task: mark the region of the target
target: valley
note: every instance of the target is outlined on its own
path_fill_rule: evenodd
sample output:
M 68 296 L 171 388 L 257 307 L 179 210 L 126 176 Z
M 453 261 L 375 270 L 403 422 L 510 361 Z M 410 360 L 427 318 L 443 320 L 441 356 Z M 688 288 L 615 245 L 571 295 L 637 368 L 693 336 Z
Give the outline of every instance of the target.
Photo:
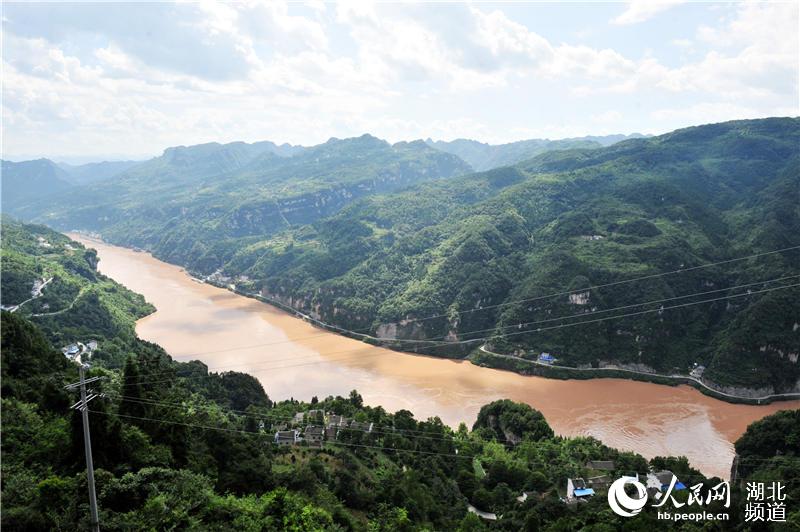
M 350 389 L 358 389 L 367 404 L 384 407 L 387 411 L 408 410 L 421 420 L 435 415 L 455 429 L 461 421 L 471 426 L 481 406 L 499 397 L 524 402 L 541 411 L 556 432 L 565 436 L 592 435 L 612 447 L 633 451 L 649 458 L 666 455 L 686 455 L 692 465 L 707 474 L 728 478 L 735 441 L 750 423 L 779 410 L 798 408 L 800 401 L 780 402 L 765 406 L 734 405 L 712 399 L 687 386 L 671 387 L 619 379 L 552 380 L 474 366 L 468 362 L 398 353 L 321 330 L 268 305 L 207 284 L 198 283 L 178 267 L 157 260 L 148 255 L 71 234 L 73 238 L 98 251 L 99 271 L 141 294 L 158 309 L 136 323 L 139 337 L 162 345 L 177 361 L 201 360 L 213 371 L 237 370 L 257 377 L 271 398 L 309 401 L 313 396 L 346 395 Z

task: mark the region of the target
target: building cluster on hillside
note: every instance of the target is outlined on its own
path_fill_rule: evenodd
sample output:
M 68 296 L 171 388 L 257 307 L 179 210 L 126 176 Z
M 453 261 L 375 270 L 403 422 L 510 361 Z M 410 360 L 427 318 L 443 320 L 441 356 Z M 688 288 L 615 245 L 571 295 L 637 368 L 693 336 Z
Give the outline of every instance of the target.
M 705 371 L 705 366 L 695 363 L 693 367 L 690 372 L 690 376 L 695 378 L 697 379 L 701 379 Z
M 566 488 L 566 497 L 564 501 L 568 504 L 574 504 L 586 501 L 598 492 L 607 490 L 614 480 L 611 475 L 615 468 L 615 463 L 611 461 L 589 461 L 585 465 L 588 470 L 599 474 L 585 479 L 581 477 L 567 479 Z M 623 474 L 620 478 L 627 478 L 645 484 L 649 497 L 657 499 L 667 490 L 675 479 L 673 490 L 679 491 L 686 489 L 685 485 L 679 481 L 671 471 L 663 470 L 658 472 L 652 471 L 647 473 L 642 480 L 637 472 Z
M 290 423 L 273 424 L 272 428 L 274 432 L 274 443 L 280 446 L 291 446 L 303 443 L 309 447 L 321 448 L 325 441 L 331 441 L 336 440 L 341 430 L 346 429 L 368 433 L 372 432 L 374 423 L 351 420 L 343 416 L 326 412 L 322 410 L 310 410 L 296 413 Z
M 573 293 L 569 294 L 569 303 L 576 305 L 588 305 L 590 298 L 590 291 L 586 291 L 582 292 Z
M 93 352 L 97 350 L 98 346 L 98 342 L 95 340 L 90 340 L 85 343 L 80 342 L 76 342 L 63 347 L 61 350 L 67 359 L 74 361 L 81 362 L 84 354 L 87 358 L 91 358 Z
M 229 284 L 233 279 L 229 276 L 223 275 L 221 269 L 218 269 L 206 277 L 205 280 L 212 283 L 219 284 Z

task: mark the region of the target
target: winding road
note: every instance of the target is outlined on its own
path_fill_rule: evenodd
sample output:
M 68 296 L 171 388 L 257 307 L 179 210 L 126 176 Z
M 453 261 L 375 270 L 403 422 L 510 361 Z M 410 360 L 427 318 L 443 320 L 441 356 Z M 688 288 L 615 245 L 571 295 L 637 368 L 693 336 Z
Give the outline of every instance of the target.
M 662 374 L 645 372 L 616 367 L 590 368 L 578 368 L 544 363 L 537 360 L 532 360 L 513 355 L 503 354 L 490 351 L 486 349 L 485 343 L 479 349 L 483 352 L 490 355 L 525 362 L 543 367 L 560 369 L 570 371 L 589 371 L 593 372 L 604 371 L 622 372 L 650 377 L 655 377 L 683 381 L 691 381 L 712 393 L 734 399 L 761 402 L 776 399 L 800 399 L 800 392 L 794 392 L 778 394 L 772 394 L 760 397 L 756 397 L 742 396 L 723 392 L 709 386 L 702 381 L 694 377 L 685 375 L 666 375 Z

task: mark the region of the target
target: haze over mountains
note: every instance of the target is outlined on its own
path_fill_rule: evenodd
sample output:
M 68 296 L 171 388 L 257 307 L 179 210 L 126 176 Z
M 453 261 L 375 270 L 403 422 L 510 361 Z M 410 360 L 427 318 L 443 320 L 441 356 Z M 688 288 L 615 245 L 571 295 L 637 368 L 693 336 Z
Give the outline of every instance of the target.
M 4 212 L 14 212 L 18 204 L 59 193 L 71 187 L 91 184 L 121 175 L 132 169 L 139 175 L 155 172 L 167 171 L 165 164 L 180 168 L 179 175 L 190 174 L 196 170 L 202 175 L 223 174 L 240 168 L 242 163 L 249 162 L 258 155 L 268 159 L 272 154 L 281 157 L 291 157 L 315 148 L 285 143 L 279 145 L 269 141 L 251 143 L 235 142 L 226 144 L 212 143 L 167 148 L 161 156 L 145 161 L 103 161 L 76 165 L 55 162 L 45 158 L 18 162 L 2 161 L 2 207 Z M 533 157 L 545 151 L 582 147 L 599 147 L 642 135 L 632 134 L 558 140 L 536 139 L 493 145 L 473 140 L 459 139 L 450 142 L 426 140 L 427 144 L 441 151 L 458 156 L 475 170 L 482 170 L 516 163 Z
M 371 136 L 331 141 L 309 148 L 263 143 L 208 144 L 166 149 L 163 155 L 88 186 L 65 186 L 46 198 L 29 193 L 9 204 L 5 170 L 3 204 L 14 215 L 64 230 L 79 229 L 100 232 L 109 242 L 151 250 L 159 258 L 182 265 L 197 274 L 250 279 L 239 285 L 343 328 L 364 330 L 391 340 L 466 340 L 492 336 L 491 346 L 504 353 L 554 352 L 564 365 L 596 365 L 610 362 L 667 373 L 687 371 L 695 362 L 708 367 L 706 377 L 722 386 L 762 393 L 800 388 L 798 298 L 777 279 L 800 272 L 797 250 L 720 267 L 704 268 L 619 289 L 588 290 L 594 286 L 793 247 L 800 232 L 800 119 L 774 118 L 691 127 L 656 137 L 630 139 L 603 147 L 598 139 L 523 142 L 494 147 L 470 141 L 389 143 Z M 524 324 L 621 307 L 650 311 L 644 315 L 543 332 Z M 672 300 L 695 303 L 704 292 L 730 299 L 653 314 Z M 546 294 L 586 289 L 581 297 L 549 299 L 528 306 L 510 303 Z M 35 176 L 67 181 L 57 170 L 40 162 Z M 447 356 L 463 356 L 476 345 L 466 343 Z M 475 166 L 507 165 L 475 173 Z
M 469 139 L 458 139 L 451 141 L 433 141 L 427 138 L 426 143 L 438 149 L 458 156 L 471 165 L 474 170 L 482 171 L 503 166 L 508 166 L 534 157 L 547 151 L 562 150 L 578 148 L 599 148 L 632 138 L 640 138 L 644 135 L 635 133 L 630 135 L 589 136 L 584 137 L 558 140 L 538 139 L 525 140 L 497 145 L 492 145 Z

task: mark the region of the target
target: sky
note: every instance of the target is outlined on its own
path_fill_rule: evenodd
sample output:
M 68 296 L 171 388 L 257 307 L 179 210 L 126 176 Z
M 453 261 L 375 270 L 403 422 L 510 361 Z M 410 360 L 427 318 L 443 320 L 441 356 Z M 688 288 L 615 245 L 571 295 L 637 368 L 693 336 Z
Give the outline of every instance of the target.
M 2 3 L 2 157 L 14 160 L 44 156 L 68 162 L 150 157 L 170 146 L 215 142 L 271 140 L 306 145 L 368 133 L 389 140 L 474 138 L 492 144 L 530 138 L 555 138 L 635 132 L 657 134 L 692 125 L 736 119 L 800 115 L 798 65 L 800 14 L 797 2 L 690 2 L 653 0 L 611 3 L 348 3 L 248 1 L 233 3 Z

